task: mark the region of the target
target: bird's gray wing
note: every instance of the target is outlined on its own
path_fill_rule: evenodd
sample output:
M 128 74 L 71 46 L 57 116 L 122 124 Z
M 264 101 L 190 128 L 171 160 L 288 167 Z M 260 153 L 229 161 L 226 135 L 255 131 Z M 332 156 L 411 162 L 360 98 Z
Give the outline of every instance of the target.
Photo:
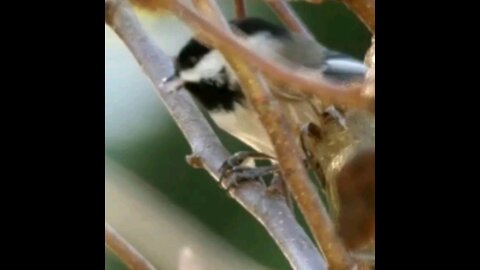
M 297 34 L 292 34 L 291 38 L 282 43 L 282 45 L 277 52 L 289 62 L 294 65 L 311 69 L 317 69 L 328 79 L 338 83 L 349 83 L 363 80 L 367 71 L 367 67 L 361 61 L 343 53 L 333 50 L 324 47 L 314 40 L 311 40 Z
M 292 38 L 281 43 L 277 48 L 276 52 L 285 60 L 284 63 L 295 70 L 299 70 L 303 68 L 318 70 L 319 76 L 336 83 L 347 84 L 361 82 L 364 78 L 368 68 L 360 61 L 343 53 L 328 49 L 324 47 L 314 40 L 307 39 L 298 35 L 293 35 Z M 318 112 L 323 110 L 326 104 L 316 98 L 307 95 L 303 92 L 296 89 L 285 88 L 285 85 L 276 85 L 272 81 L 271 86 L 271 90 L 280 101 L 284 101 L 296 107 L 301 103 L 305 103 L 314 108 L 318 118 Z M 311 112 L 307 114 L 313 116 Z M 277 60 L 283 61 L 281 58 Z M 299 117 L 300 119 L 305 117 Z
M 285 39 L 274 47 L 275 51 L 270 54 L 274 54 L 278 57 L 274 57 L 276 61 L 285 65 L 295 72 L 301 72 L 302 69 L 306 68 L 310 70 L 319 70 L 318 74 L 321 75 L 321 69 L 324 63 L 324 57 L 326 52 L 325 48 L 313 40 L 308 39 L 296 34 L 292 34 L 289 38 Z M 308 99 L 308 96 L 303 92 L 294 89 L 286 88 L 284 84 L 278 85 L 272 82 L 271 86 L 275 85 L 272 90 L 279 98 L 301 101 Z

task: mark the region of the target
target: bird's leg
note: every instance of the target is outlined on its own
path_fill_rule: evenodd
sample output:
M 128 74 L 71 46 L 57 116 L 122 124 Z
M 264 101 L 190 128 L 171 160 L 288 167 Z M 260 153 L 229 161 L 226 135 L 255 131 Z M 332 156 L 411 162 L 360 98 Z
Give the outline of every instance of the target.
M 312 123 L 308 123 L 303 126 L 301 130 L 300 137 L 301 146 L 305 154 L 306 158 L 306 168 L 312 170 L 317 182 L 320 184 L 320 192 L 325 199 L 328 207 L 330 212 L 332 208 L 332 202 L 328 191 L 329 187 L 322 167 L 319 161 L 316 157 L 311 151 L 319 151 L 316 146 L 322 139 L 322 132 L 320 128 L 316 125 Z
M 300 133 L 300 141 L 301 147 L 305 155 L 306 159 L 304 160 L 305 166 L 308 170 L 313 170 L 323 188 L 325 188 L 325 180 L 323 176 L 323 172 L 320 164 L 318 160 L 317 160 L 309 149 L 309 147 L 307 144 L 307 140 L 313 140 L 318 142 L 321 138 L 321 128 L 314 124 L 310 122 L 302 126 Z
M 243 165 L 245 163 L 250 160 L 274 160 L 274 158 L 262 153 L 255 152 L 251 151 L 243 151 L 236 153 L 230 157 L 224 162 L 219 171 L 221 176 L 219 182 L 223 186 L 228 190 L 233 187 L 244 181 L 251 180 L 263 181 L 262 177 L 273 174 L 279 171 L 278 165 L 272 165 L 261 167 L 254 167 Z
M 344 130 L 348 129 L 345 117 L 340 110 L 332 105 L 327 108 L 326 109 L 324 114 L 325 114 L 326 119 L 332 119 L 336 121 Z

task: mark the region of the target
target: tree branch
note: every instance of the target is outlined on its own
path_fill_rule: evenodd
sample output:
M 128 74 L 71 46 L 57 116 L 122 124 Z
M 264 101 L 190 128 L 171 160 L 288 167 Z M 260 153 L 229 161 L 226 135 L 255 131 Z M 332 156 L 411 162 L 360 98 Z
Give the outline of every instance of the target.
M 325 81 L 318 72 L 319 71 L 305 68 L 293 69 L 257 53 L 255 50 L 246 45 L 243 40 L 222 30 L 219 26 L 211 22 L 200 16 L 180 2 L 175 0 L 170 0 L 169 9 L 180 19 L 196 31 L 203 41 L 216 48 L 220 47 L 231 54 L 237 56 L 257 68 L 270 79 L 299 91 L 318 96 L 324 102 L 330 102 L 340 106 L 355 107 L 361 109 L 371 110 L 373 106 L 371 97 L 367 97 L 362 94 L 363 85 L 344 86 Z
M 353 11 L 367 27 L 370 31 L 370 32 L 374 33 L 375 29 L 375 0 L 341 0 L 349 7 L 350 7 Z
M 375 34 L 372 38 L 372 44 L 365 57 L 365 62 L 369 69 L 366 76 L 366 86 L 364 90 L 364 95 L 371 96 L 374 100 L 375 96 Z
M 301 34 L 308 38 L 314 40 L 314 37 L 308 29 L 298 17 L 292 9 L 287 2 L 275 0 L 266 0 L 266 2 L 282 21 L 292 32 L 296 32 Z
M 134 270 L 156 270 L 156 268 L 145 258 L 129 243 L 120 235 L 105 221 L 105 243 L 109 249 L 113 251 L 124 263 Z
M 274 146 L 282 175 L 299 206 L 318 244 L 324 252 L 328 263 L 333 269 L 350 269 L 353 262 L 336 233 L 335 228 L 323 203 L 310 179 L 304 166 L 298 146 L 292 133 L 292 127 L 283 114 L 280 106 L 270 92 L 262 76 L 254 72 L 237 54 L 233 54 L 221 47 L 217 47 L 235 71 L 246 97 L 254 107 Z M 214 24 L 220 26 L 225 33 L 233 35 L 227 23 L 218 6 L 211 0 L 196 1 L 196 8 Z
M 236 18 L 238 19 L 242 19 L 246 17 L 246 4 L 244 0 L 235 0 L 235 10 Z
M 229 155 L 193 101 L 190 95 L 183 89 L 172 92 L 172 85 L 164 85 L 164 78 L 169 77 L 173 72 L 173 66 L 169 57 L 157 48 L 142 28 L 129 4 L 126 0 L 106 0 L 106 21 L 124 42 L 127 46 L 154 85 L 160 97 L 188 141 L 197 160 L 197 165 L 201 164 L 217 181 L 220 175 L 218 170 Z M 274 194 L 268 193 L 263 185 L 253 182 L 247 182 L 231 190 L 229 194 L 257 219 L 266 229 L 280 248 L 294 269 L 326 269 L 325 263 L 314 245 L 298 223 L 288 207 L 283 197 Z

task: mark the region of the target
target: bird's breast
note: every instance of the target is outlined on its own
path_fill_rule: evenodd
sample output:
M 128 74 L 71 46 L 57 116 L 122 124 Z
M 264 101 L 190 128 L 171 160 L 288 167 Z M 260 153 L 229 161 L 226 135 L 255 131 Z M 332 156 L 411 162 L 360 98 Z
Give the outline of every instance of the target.
M 227 111 L 222 110 L 210 112 L 210 115 L 218 127 L 219 127 L 238 139 L 245 143 L 257 151 L 275 157 L 275 153 L 269 137 L 266 131 L 255 112 L 251 109 L 234 102 L 234 106 L 233 110 Z

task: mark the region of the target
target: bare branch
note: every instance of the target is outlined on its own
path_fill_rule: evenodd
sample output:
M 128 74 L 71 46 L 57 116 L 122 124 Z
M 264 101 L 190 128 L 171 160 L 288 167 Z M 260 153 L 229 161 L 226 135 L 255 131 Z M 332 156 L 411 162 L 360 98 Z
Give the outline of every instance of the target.
M 214 47 L 219 48 L 232 54 L 237 56 L 257 68 L 269 78 L 299 91 L 303 91 L 308 94 L 318 96 L 323 102 L 330 102 L 340 106 L 355 107 L 361 109 L 371 110 L 373 106 L 371 98 L 362 95 L 363 85 L 359 85 L 347 86 L 334 84 L 325 80 L 319 75 L 318 71 L 304 68 L 295 70 L 257 53 L 255 50 L 246 45 L 243 40 L 222 30 L 219 26 L 207 20 L 190 9 L 178 1 L 170 0 L 170 9 L 177 17 L 181 19 L 195 31 L 196 31 L 203 41 Z
M 244 0 L 235 0 L 235 10 L 236 18 L 238 19 L 242 19 L 246 17 L 246 4 Z
M 220 176 L 218 170 L 229 155 L 193 101 L 190 95 L 183 89 L 175 91 L 163 84 L 165 78 L 173 74 L 173 66 L 169 57 L 157 48 L 142 28 L 129 4 L 126 0 L 106 0 L 106 21 L 125 43 L 154 85 L 160 97 L 188 141 L 195 156 L 199 158 L 203 167 L 217 180 Z M 326 269 L 325 263 L 314 245 L 298 223 L 288 207 L 283 197 L 274 194 L 268 193 L 263 185 L 253 182 L 247 182 L 232 190 L 229 194 L 257 219 L 261 222 L 285 255 L 294 269 Z
M 372 33 L 375 31 L 375 0 L 342 0 L 345 4 L 351 8 L 364 23 L 367 27 Z
M 121 260 L 133 270 L 156 270 L 156 268 L 145 258 L 129 243 L 120 235 L 105 221 L 105 243 L 109 249 L 113 251 Z
M 375 99 L 375 34 L 372 38 L 372 44 L 365 57 L 365 62 L 369 69 L 366 76 L 366 85 L 364 91 L 364 95 L 370 96 Z
M 219 14 L 221 14 L 220 8 L 209 0 L 196 0 L 195 2 L 194 0 L 194 5 L 201 13 L 201 14 L 206 16 L 209 20 L 217 25 L 224 31 L 230 31 L 228 23 L 225 17 L 223 16 L 219 16 Z
M 269 90 L 262 76 L 256 73 L 239 57 L 220 47 L 219 49 L 236 73 L 247 98 L 254 107 L 274 146 L 283 177 L 299 206 L 317 242 L 324 252 L 328 263 L 334 269 L 349 269 L 353 262 L 336 233 L 335 228 L 323 203 L 309 178 L 304 166 L 299 149 L 292 132 L 292 127 L 283 114 L 281 109 Z M 229 27 L 215 2 L 209 0 L 205 0 L 196 6 L 203 15 L 222 28 L 228 35 L 233 35 Z
M 291 31 L 299 33 L 313 40 L 314 37 L 308 29 L 299 18 L 292 9 L 287 2 L 283 1 L 273 0 L 266 0 L 266 2 L 283 22 Z

